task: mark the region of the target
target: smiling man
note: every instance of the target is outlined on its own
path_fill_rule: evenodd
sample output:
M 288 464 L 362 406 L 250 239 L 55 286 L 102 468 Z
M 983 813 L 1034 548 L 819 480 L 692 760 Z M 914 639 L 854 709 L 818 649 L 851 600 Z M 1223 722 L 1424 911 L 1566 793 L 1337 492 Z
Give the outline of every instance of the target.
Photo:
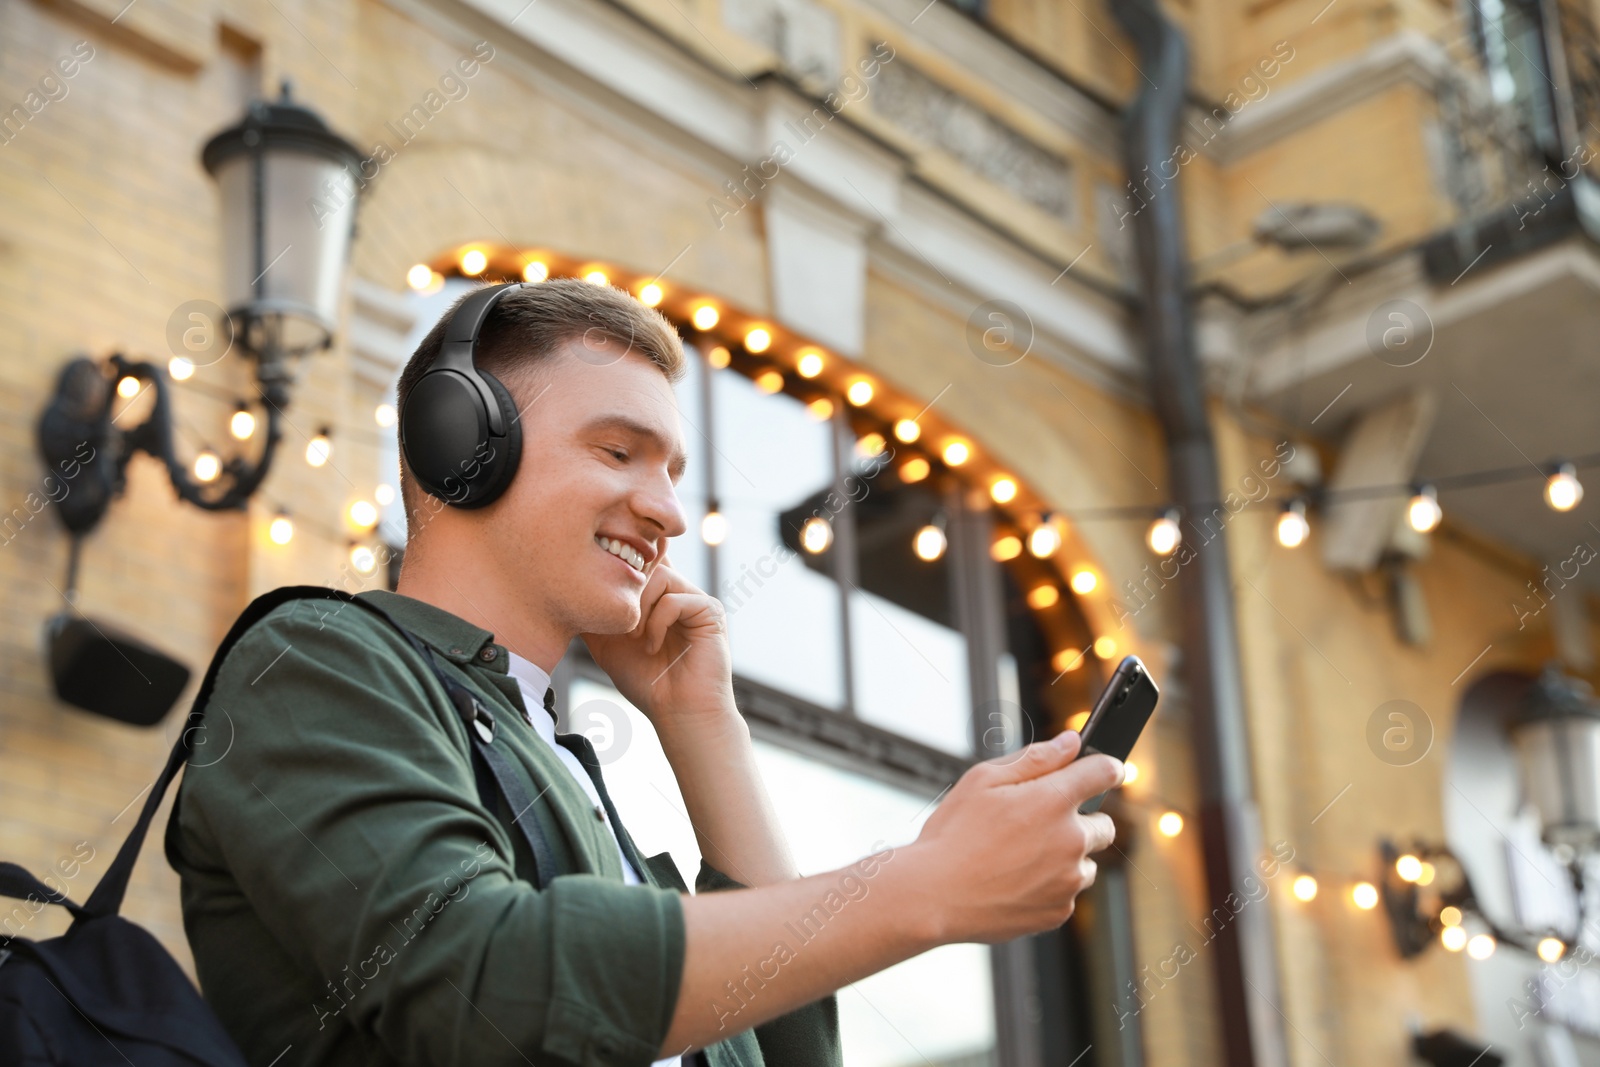
M 490 308 L 478 336 L 474 365 L 504 383 L 522 438 L 511 481 L 484 507 L 428 495 L 413 472 L 402 471 L 409 539 L 397 591 L 362 593 L 427 647 L 424 654 L 372 612 L 304 600 L 280 607 L 247 632 L 224 661 L 210 706 L 234 723 L 235 741 L 223 759 L 187 770 L 167 829 L 167 856 L 182 877 L 184 919 L 203 991 L 252 1064 L 339 1065 L 704 1065 L 708 1067 L 828 1067 L 842 1063 L 834 990 L 943 943 L 999 941 L 1059 926 L 1095 873 L 1089 855 L 1112 841 L 1108 816 L 1077 814 L 1078 804 L 1121 781 L 1120 763 L 1100 755 L 1078 761 L 1075 732 L 972 768 L 951 788 L 914 843 L 880 852 L 842 870 L 800 878 L 755 765 L 749 729 L 734 703 L 726 618 L 720 603 L 672 570 L 667 543 L 687 526 L 674 489 L 686 460 L 672 383 L 682 375 L 682 343 L 665 319 L 617 290 L 565 279 L 509 291 Z M 643 857 L 618 821 L 587 739 L 557 732 L 549 675 L 578 636 L 624 697 L 649 718 L 675 774 L 704 859 L 691 895 L 668 854 Z M 471 739 L 427 658 L 491 709 L 495 737 L 531 803 L 523 813 L 479 803 Z M 398 385 L 401 411 L 445 344 L 447 316 L 420 345 Z M 557 877 L 539 889 L 534 855 L 513 828 L 531 815 L 553 853 Z

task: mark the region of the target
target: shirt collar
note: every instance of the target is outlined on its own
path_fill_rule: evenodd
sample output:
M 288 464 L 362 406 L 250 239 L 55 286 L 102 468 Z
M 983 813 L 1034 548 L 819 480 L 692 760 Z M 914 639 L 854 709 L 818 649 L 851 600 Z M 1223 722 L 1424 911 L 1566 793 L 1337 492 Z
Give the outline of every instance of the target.
M 432 604 L 385 590 L 369 590 L 357 595 L 385 611 L 444 658 L 460 666 L 468 665 L 501 674 L 506 674 L 510 652 L 494 642 L 494 634 Z
M 550 687 L 550 675 L 533 662 L 512 652 L 508 652 L 507 672 L 528 690 L 538 697 L 541 703 L 546 690 Z

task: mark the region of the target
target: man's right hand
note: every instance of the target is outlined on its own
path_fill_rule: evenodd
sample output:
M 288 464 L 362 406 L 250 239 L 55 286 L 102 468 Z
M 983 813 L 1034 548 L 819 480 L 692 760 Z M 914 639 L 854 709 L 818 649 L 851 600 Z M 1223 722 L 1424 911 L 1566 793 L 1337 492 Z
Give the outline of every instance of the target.
M 952 788 L 913 843 L 877 854 L 875 863 L 747 888 L 683 896 L 686 953 L 677 1006 L 658 1056 L 665 1057 L 724 1038 L 811 1003 L 847 985 L 943 944 L 961 942 L 995 943 L 1057 927 L 1072 914 L 1077 894 L 1094 882 L 1095 864 L 1087 856 L 1112 844 L 1113 827 L 1107 814 L 1078 815 L 1081 802 L 1119 784 L 1124 776 L 1121 762 L 1097 753 L 1075 763 L 1082 740 L 1073 732 L 971 767 Z
M 1053 740 L 1041 741 L 967 769 L 927 821 L 914 845 L 901 851 L 925 872 L 937 923 L 935 937 L 939 943 L 975 942 L 996 943 L 1058 927 L 1072 915 L 1077 895 L 1095 881 L 1096 864 L 1089 856 L 1113 844 L 1113 822 L 1106 813 L 1079 814 L 1077 809 L 1085 801 L 1123 782 L 1124 763 L 1098 753 L 1076 761 L 1082 737 L 1068 730 Z

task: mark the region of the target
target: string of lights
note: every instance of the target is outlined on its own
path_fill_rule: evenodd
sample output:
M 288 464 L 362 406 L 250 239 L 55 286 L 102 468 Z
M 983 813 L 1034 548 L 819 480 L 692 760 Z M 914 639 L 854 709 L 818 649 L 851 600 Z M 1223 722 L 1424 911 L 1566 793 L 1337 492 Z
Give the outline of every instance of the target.
M 703 294 L 675 290 L 660 279 L 556 255 L 471 244 L 431 264 L 418 264 L 407 270 L 406 283 L 415 291 L 434 294 L 444 285 L 445 273 L 476 280 L 541 282 L 555 276 L 577 277 L 598 285 L 617 285 L 674 322 L 713 372 L 732 368 L 765 394 L 787 393 L 819 421 L 835 420 L 841 408 L 850 414 L 856 457 L 878 476 L 892 476 L 908 486 L 941 475 L 984 493 L 999 509 L 990 557 L 1003 564 L 1030 557 L 1060 572 L 1048 580 L 1028 579 L 1025 595 L 1029 607 L 1045 617 L 1056 611 L 1067 591 L 1086 598 L 1104 587 L 1095 566 L 1076 558 L 1081 548 L 1070 536 L 1073 525 L 1098 521 L 1147 521 L 1145 542 L 1153 554 L 1170 557 L 1183 546 L 1186 524 L 1204 523 L 1219 509 L 1277 508 L 1276 537 L 1281 546 L 1295 549 L 1310 537 L 1310 513 L 1340 502 L 1409 495 L 1406 514 L 1412 528 L 1426 534 L 1443 521 L 1438 493 L 1544 477 L 1544 500 L 1556 511 L 1571 511 L 1584 496 L 1577 472 L 1600 464 L 1600 452 L 1551 463 L 1443 475 L 1421 483 L 1332 488 L 1311 485 L 1299 493 L 1207 505 L 1203 514 L 1188 514 L 1168 502 L 1059 509 L 1053 506 L 918 398 L 897 394 L 872 375 L 806 339 Z M 349 543 L 353 565 L 363 576 L 377 573 L 380 510 L 397 496 L 394 486 L 380 483 L 369 496 L 345 501 L 342 531 L 313 522 L 309 528 Z M 398 420 L 392 403 L 376 404 L 371 423 L 320 427 L 306 443 L 305 461 L 315 469 L 330 464 L 336 437 L 372 444 L 386 444 Z M 195 366 L 178 356 L 168 363 L 169 375 L 192 390 L 235 409 L 228 421 L 230 436 L 243 443 L 254 434 L 258 420 L 241 399 L 222 387 L 194 380 Z M 934 563 L 948 550 L 947 518 L 940 509 L 912 534 L 907 548 L 919 559 Z M 1066 647 L 1052 654 L 1052 666 L 1064 673 L 1082 667 L 1090 655 L 1105 661 L 1118 652 L 1116 638 L 1103 633 L 1083 648 Z M 732 528 L 725 506 L 746 503 L 731 496 L 710 499 L 697 531 L 707 545 L 723 544 Z M 813 514 L 798 530 L 800 548 L 815 555 L 830 551 L 836 542 L 829 518 Z M 221 457 L 198 436 L 201 446 L 192 463 L 197 480 L 215 480 L 225 468 Z M 282 506 L 265 530 L 272 544 L 287 545 L 294 537 L 295 517 Z M 136 394 L 139 382 L 125 382 Z

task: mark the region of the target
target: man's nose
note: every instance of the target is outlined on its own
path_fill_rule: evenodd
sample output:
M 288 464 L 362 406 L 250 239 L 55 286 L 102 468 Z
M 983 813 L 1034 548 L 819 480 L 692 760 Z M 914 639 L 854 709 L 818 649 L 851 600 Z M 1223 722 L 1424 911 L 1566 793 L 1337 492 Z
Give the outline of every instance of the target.
M 670 480 L 663 479 L 660 483 L 652 483 L 643 493 L 638 506 L 644 516 L 659 525 L 666 537 L 676 537 L 687 531 L 687 521 L 685 513 Z

